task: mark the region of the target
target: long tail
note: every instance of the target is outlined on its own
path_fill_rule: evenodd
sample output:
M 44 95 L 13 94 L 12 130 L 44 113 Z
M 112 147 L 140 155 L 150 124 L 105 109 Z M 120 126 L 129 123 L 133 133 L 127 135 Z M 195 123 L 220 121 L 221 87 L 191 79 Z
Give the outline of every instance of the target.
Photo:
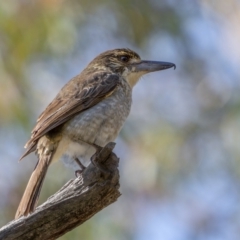
M 15 219 L 17 219 L 22 216 L 24 215 L 25 216 L 34 211 L 36 207 L 38 200 L 39 195 L 42 187 L 43 182 L 55 151 L 54 150 L 56 149 L 56 145 L 54 146 L 44 139 L 40 139 L 41 143 L 37 145 L 39 146 L 37 148 L 39 158 L 38 162 L 30 178 L 24 193 L 17 210 L 15 215 Z M 46 151 L 49 150 L 51 151 Z

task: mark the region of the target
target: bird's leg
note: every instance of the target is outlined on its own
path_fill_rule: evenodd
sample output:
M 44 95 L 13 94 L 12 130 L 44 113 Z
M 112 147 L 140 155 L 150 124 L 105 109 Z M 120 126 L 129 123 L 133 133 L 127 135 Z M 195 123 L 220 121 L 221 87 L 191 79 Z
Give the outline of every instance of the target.
M 96 152 L 100 152 L 101 151 L 103 147 L 100 146 L 94 143 L 91 143 L 87 141 L 79 140 L 82 142 L 91 146 L 95 148 Z
M 75 162 L 79 165 L 81 169 L 80 170 L 76 170 L 75 172 L 75 176 L 78 177 L 85 169 L 86 168 L 77 157 L 74 157 Z
M 99 152 L 104 148 L 96 144 L 92 143 L 87 143 L 89 144 L 95 148 L 97 152 Z

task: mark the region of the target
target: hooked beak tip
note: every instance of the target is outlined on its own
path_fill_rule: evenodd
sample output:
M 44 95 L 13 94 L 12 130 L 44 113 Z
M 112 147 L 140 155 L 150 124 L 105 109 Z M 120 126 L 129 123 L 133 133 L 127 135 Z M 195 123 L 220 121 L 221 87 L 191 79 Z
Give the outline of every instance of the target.
M 176 69 L 176 65 L 172 63 L 168 63 L 170 64 L 163 65 L 163 69 L 162 70 L 170 68 L 174 68 L 174 71 Z

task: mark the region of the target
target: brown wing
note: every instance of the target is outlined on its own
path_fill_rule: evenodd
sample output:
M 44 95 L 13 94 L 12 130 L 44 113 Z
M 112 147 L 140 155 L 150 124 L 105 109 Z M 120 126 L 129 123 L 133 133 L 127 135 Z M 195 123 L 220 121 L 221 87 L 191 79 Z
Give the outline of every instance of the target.
M 21 158 L 21 159 L 36 149 L 36 146 L 38 139 L 51 130 L 59 126 L 64 123 L 70 119 L 75 115 L 91 107 L 98 103 L 103 99 L 108 96 L 112 94 L 120 82 L 119 75 L 106 72 L 97 72 L 99 73 L 86 74 L 81 74 L 77 76 L 68 82 L 61 90 L 55 98 L 38 118 L 37 123 L 32 132 L 31 138 L 26 144 L 25 146 L 27 149 L 25 153 Z

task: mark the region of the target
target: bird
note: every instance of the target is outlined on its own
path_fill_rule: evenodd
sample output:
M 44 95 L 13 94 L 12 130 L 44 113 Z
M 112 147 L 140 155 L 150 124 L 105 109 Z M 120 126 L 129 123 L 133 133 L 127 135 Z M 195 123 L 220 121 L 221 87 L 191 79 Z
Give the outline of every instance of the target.
M 108 143 L 115 140 L 130 112 L 132 101 L 132 92 L 133 88 L 141 77 L 146 73 L 163 70 L 174 67 L 176 68 L 175 64 L 169 62 L 141 60 L 140 56 L 135 52 L 126 48 L 120 48 L 104 52 L 94 58 L 80 74 L 72 78 L 60 91 L 38 118 L 36 124 L 31 133 L 30 139 L 25 146 L 26 150 L 20 160 L 32 152 L 35 152 L 38 157 L 37 163 L 31 175 L 15 215 L 15 219 L 28 215 L 35 210 L 43 182 L 50 164 L 59 160 L 61 160 L 65 165 L 74 169 L 76 174 L 84 170 L 85 166 L 96 151 L 96 147 L 103 147 Z

